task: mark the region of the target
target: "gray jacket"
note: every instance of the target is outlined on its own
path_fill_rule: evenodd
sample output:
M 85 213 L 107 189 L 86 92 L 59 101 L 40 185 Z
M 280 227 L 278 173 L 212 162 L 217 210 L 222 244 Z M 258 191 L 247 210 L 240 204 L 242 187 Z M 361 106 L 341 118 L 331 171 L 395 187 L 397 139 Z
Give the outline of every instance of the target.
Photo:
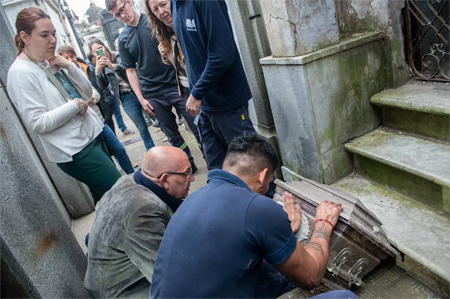
M 84 282 L 87 289 L 96 297 L 120 297 L 149 298 L 149 290 L 152 277 L 154 264 L 159 246 L 167 225 L 173 214 L 172 210 L 157 196 L 151 190 L 136 183 L 132 175 L 121 177 L 115 184 L 102 198 L 96 206 L 96 217 L 89 235 L 88 254 L 88 267 Z

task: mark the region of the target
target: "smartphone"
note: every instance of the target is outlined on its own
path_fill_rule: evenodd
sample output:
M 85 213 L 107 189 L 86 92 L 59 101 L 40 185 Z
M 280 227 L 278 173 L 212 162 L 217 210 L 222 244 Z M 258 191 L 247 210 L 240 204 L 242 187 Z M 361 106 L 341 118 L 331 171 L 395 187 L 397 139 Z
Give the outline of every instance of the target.
M 100 56 L 101 57 L 105 56 L 102 48 L 95 50 L 95 52 L 96 56 Z

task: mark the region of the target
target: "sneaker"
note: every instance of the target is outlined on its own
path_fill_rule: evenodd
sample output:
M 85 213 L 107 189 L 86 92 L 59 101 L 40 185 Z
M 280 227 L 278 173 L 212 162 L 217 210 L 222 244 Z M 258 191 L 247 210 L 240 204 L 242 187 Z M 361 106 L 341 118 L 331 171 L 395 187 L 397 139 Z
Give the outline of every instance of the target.
M 123 131 L 121 132 L 125 135 L 131 135 L 135 133 L 135 132 L 127 128 L 128 129 L 126 129 Z
M 136 163 L 133 162 L 131 163 L 133 168 L 137 168 L 139 165 Z
M 161 141 L 163 142 L 167 142 L 168 141 L 168 137 L 166 137 Z
M 182 125 L 184 122 L 183 118 L 179 118 L 179 119 L 177 123 L 178 125 Z
M 194 174 L 198 169 L 193 161 L 191 162 L 192 174 Z

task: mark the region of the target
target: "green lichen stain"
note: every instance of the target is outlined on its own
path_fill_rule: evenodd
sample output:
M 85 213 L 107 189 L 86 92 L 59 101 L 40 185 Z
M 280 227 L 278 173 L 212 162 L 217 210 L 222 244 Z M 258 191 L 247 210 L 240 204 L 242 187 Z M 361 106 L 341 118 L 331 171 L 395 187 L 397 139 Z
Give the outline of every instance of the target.
M 389 88 L 395 88 L 407 83 L 410 78 L 408 68 L 406 62 L 406 58 L 403 53 L 401 42 L 391 35 L 388 39 L 389 44 L 392 63 L 392 77 L 389 83 Z
M 385 89 L 388 84 L 390 68 L 385 67 L 388 65 L 385 44 L 380 41 L 374 41 L 359 47 L 353 48 L 311 63 L 308 67 L 308 73 L 318 76 L 314 79 L 321 82 L 316 82 L 312 88 L 312 101 L 321 101 L 321 104 L 315 104 L 315 109 L 319 147 L 321 151 L 323 170 L 324 182 L 331 183 L 351 172 L 352 166 L 348 159 L 343 157 L 333 157 L 327 161 L 334 160 L 331 164 L 326 165 L 323 155 L 330 150 L 343 145 L 351 139 L 369 132 L 379 125 L 381 116 L 378 108 L 374 108 L 370 102 L 371 96 Z M 323 74 L 319 74 L 319 71 L 328 72 L 331 79 Z M 326 111 L 319 111 L 323 106 Z

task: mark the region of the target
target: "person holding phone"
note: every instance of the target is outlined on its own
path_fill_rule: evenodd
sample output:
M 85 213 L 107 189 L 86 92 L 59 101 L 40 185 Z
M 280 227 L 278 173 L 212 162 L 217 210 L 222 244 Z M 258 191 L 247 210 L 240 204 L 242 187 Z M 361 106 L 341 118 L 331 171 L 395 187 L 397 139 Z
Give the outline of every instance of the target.
M 16 27 L 15 44 L 18 50 L 18 55 L 8 72 L 8 92 L 22 120 L 28 129 L 37 134 L 42 143 L 45 152 L 49 160 L 56 163 L 64 172 L 87 185 L 90 189 L 95 203 L 108 191 L 121 176 L 110 158 L 106 147 L 101 136 L 103 124 L 94 111 L 80 98 L 70 99 L 63 96 L 47 75 L 47 71 L 50 67 L 55 66 L 66 70 L 69 78 L 90 98 L 92 94 L 92 86 L 82 70 L 77 67 L 70 61 L 55 53 L 56 45 L 56 30 L 48 15 L 38 7 L 28 7 L 19 12 L 16 19 Z
M 111 88 L 115 98 L 120 101 L 124 110 L 138 129 L 147 151 L 148 150 L 155 145 L 149 131 L 146 122 L 142 113 L 142 108 L 136 96 L 133 92 L 128 80 L 125 70 L 117 59 L 115 54 L 111 52 L 101 40 L 95 38 L 90 40 L 90 51 L 96 55 L 95 75 L 97 79 L 97 83 L 100 89 Z
M 138 167 L 137 163 L 132 163 L 122 143 L 118 139 L 114 132 L 104 120 L 103 116 L 98 105 L 101 97 L 99 93 L 94 86 L 92 87 L 93 95 L 88 103 L 90 107 L 94 110 L 99 117 L 105 124 L 102 134 L 105 139 L 106 143 L 114 150 L 113 154 L 115 158 L 119 165 L 126 174 L 134 173 L 134 168 Z M 63 45 L 58 49 L 58 53 L 66 59 L 73 62 L 77 66 L 81 69 L 83 69 L 81 65 L 78 63 L 74 48 L 67 45 Z M 87 66 L 88 73 L 94 73 L 93 67 L 91 63 Z

